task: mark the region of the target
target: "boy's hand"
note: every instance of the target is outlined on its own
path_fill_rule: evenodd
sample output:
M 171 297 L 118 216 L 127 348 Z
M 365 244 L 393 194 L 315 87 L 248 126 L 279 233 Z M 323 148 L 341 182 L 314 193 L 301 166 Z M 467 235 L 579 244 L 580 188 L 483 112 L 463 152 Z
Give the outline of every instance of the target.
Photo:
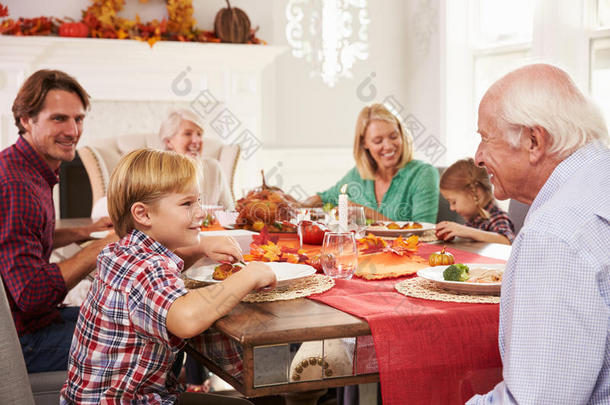
M 243 260 L 242 251 L 239 245 L 234 238 L 226 236 L 208 236 L 201 238 L 201 245 L 204 254 L 213 260 L 219 262 L 234 262 Z
M 256 284 L 254 288 L 257 289 L 264 288 L 268 290 L 274 289 L 277 283 L 277 279 L 275 273 L 268 265 L 261 262 L 251 262 L 241 271 L 246 271 L 253 276 Z

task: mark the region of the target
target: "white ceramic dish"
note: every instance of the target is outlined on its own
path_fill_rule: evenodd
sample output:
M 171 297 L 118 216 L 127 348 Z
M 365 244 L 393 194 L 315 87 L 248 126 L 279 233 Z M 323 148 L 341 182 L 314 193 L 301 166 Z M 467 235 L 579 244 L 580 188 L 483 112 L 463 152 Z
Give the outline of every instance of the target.
M 413 229 L 389 229 L 385 226 L 369 226 L 366 229 L 366 233 L 371 233 L 378 236 L 392 237 L 405 236 L 409 236 L 415 234 L 419 234 L 429 230 L 433 230 L 437 227 L 435 224 L 423 222 L 420 222 L 423 228 Z M 389 224 L 393 222 L 402 227 L 404 225 L 413 222 L 405 221 L 385 221 L 384 224 L 385 225 Z
M 489 283 L 460 282 L 444 280 L 443 275 L 444 270 L 450 266 L 436 266 L 422 269 L 417 272 L 418 276 L 433 282 L 443 289 L 464 293 L 490 295 L 499 295 L 501 288 L 501 282 Z M 504 271 L 505 264 L 491 264 L 469 263 L 464 263 L 470 268 L 483 268 Z
M 312 275 L 316 273 L 316 269 L 308 265 L 283 262 L 270 262 L 267 263 L 276 274 L 277 280 L 277 286 L 285 286 L 295 281 Z M 197 268 L 190 269 L 188 274 L 189 278 L 199 281 L 210 283 L 218 283 L 222 281 L 212 279 L 213 272 L 218 263 L 214 263 L 201 266 Z

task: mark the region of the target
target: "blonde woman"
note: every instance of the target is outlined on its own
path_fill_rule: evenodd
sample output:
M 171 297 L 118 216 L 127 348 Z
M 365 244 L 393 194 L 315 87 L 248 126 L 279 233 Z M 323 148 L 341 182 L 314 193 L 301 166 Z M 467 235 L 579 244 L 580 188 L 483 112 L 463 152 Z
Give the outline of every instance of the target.
M 386 220 L 396 220 L 430 222 L 435 223 L 437 218 L 439 191 L 439 172 L 431 165 L 412 158 L 413 154 L 412 137 L 403 128 L 399 120 L 382 104 L 374 104 L 363 109 L 357 119 L 353 151 L 356 164 L 348 173 L 331 188 L 307 199 L 302 205 L 307 206 L 319 206 L 325 203 L 338 204 L 338 197 L 342 185 L 348 184 L 347 193 L 352 204 L 364 207 L 367 218 Z
M 168 116 L 162 123 L 160 128 L 159 135 L 166 150 L 171 150 L 183 155 L 186 155 L 201 160 L 203 171 L 202 181 L 200 185 L 202 192 L 202 200 L 205 205 L 221 205 L 227 210 L 233 210 L 234 204 L 229 185 L 218 162 L 214 159 L 202 157 L 203 145 L 203 128 L 196 114 L 186 109 L 180 109 L 170 112 Z

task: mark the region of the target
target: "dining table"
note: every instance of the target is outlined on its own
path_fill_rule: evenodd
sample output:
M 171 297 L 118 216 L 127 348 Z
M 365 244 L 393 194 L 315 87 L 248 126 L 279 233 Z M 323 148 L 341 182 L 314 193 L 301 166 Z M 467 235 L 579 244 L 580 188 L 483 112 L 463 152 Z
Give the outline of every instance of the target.
M 487 392 L 502 379 L 498 340 L 499 304 L 437 301 L 402 295 L 396 289 L 396 283 L 417 278 L 415 273 L 407 276 L 376 280 L 355 277 L 350 280 L 334 280 L 334 286 L 327 291 L 306 297 L 268 302 L 241 302 L 200 336 L 190 339 L 185 348 L 190 355 L 245 396 L 250 398 L 274 395 L 283 395 L 286 404 L 314 404 L 329 388 L 380 382 L 383 404 L 441 404 L 464 403 L 471 395 Z M 504 263 L 510 255 L 510 246 L 456 238 L 453 242 L 445 244 L 447 250 L 455 255 L 456 262 Z M 57 219 L 56 228 L 87 225 L 92 222 L 89 218 Z M 423 258 L 443 247 L 440 243 L 419 243 L 418 255 Z M 278 245 L 299 246 L 298 240 L 295 234 L 280 235 Z M 319 252 L 320 246 L 305 246 L 307 253 Z M 228 358 L 226 352 L 235 354 Z
M 501 362 L 497 343 L 499 311 L 499 304 L 443 302 L 405 296 L 396 291 L 395 283 L 418 276 L 413 275 L 380 280 L 367 280 L 355 277 L 350 280 L 335 280 L 334 288 L 308 297 L 268 302 L 241 302 L 200 337 L 192 339 L 187 346 L 188 353 L 246 397 L 281 395 L 287 404 L 314 404 L 330 388 L 381 381 L 381 393 L 384 404 L 440 404 L 463 403 L 472 395 L 489 391 L 501 378 Z M 505 263 L 510 253 L 510 245 L 475 242 L 459 238 L 446 245 L 459 262 L 483 261 L 489 263 Z M 423 258 L 443 247 L 437 243 L 421 243 L 418 253 Z M 297 235 L 283 234 L 277 245 L 298 246 Z M 237 356 L 227 359 L 225 355 L 227 344 Z M 319 246 L 303 246 L 309 253 L 319 250 Z

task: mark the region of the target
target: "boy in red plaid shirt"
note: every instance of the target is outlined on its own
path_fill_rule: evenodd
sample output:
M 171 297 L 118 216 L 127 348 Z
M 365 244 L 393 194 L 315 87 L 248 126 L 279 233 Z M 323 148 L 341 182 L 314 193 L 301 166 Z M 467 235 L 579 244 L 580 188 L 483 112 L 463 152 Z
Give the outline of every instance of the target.
M 70 352 L 67 381 L 62 390 L 61 404 L 132 403 L 171 404 L 180 402 L 182 389 L 170 371 L 173 361 L 187 339 L 200 334 L 229 311 L 251 290 L 276 285 L 275 273 L 263 263 L 251 263 L 221 283 L 197 290 L 187 291 L 180 276 L 184 263 L 180 256 L 190 258 L 199 247 L 199 226 L 205 214 L 200 205 L 196 166 L 192 160 L 176 153 L 139 149 L 127 155 L 120 161 L 111 178 L 108 191 L 109 212 L 120 240 L 107 246 L 98 256 L 98 272 L 87 298 L 81 308 Z M 230 238 L 206 239 L 205 254 L 218 261 L 242 259 L 238 245 Z

